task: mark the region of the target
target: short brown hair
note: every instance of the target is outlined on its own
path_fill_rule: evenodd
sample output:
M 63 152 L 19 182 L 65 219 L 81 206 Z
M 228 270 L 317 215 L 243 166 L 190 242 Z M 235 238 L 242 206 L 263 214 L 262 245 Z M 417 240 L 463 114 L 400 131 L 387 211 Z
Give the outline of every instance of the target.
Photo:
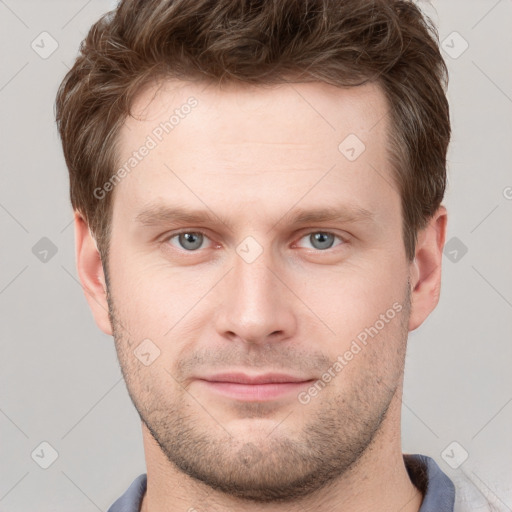
M 298 81 L 319 81 L 342 87 L 375 82 L 383 89 L 389 105 L 389 153 L 394 183 L 401 196 L 403 240 L 409 262 L 414 258 L 418 231 L 425 227 L 443 200 L 446 182 L 446 156 L 450 135 L 449 106 L 445 95 L 448 73 L 439 49 L 438 34 L 432 21 L 410 0 L 123 0 L 116 9 L 105 14 L 91 28 L 72 68 L 63 79 L 56 97 L 56 118 L 70 179 L 70 195 L 73 209 L 81 213 L 95 237 L 105 266 L 108 258 L 113 193 L 98 201 L 93 191 L 107 182 L 114 173 L 118 162 L 116 147 L 119 131 L 130 111 L 134 99 L 144 86 L 166 78 L 207 81 L 219 84 L 226 81 L 253 84 L 272 84 L 288 82 L 291 75 Z

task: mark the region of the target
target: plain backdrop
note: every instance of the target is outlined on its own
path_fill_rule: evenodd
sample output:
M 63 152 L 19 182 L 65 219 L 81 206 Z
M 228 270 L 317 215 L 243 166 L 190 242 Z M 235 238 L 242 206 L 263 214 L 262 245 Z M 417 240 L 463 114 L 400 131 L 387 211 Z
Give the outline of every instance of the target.
M 54 99 L 59 84 L 76 57 L 79 45 L 93 22 L 116 4 L 105 0 L 0 0 L 0 124 L 0 217 L 1 235 L 0 296 L 1 320 L 0 399 L 0 510 L 8 512 L 104 511 L 145 468 L 139 418 L 130 401 L 117 361 L 112 339 L 97 329 L 77 279 L 68 178 L 54 119 Z M 444 203 L 449 211 L 447 244 L 443 260 L 443 280 L 440 304 L 421 327 L 410 334 L 403 402 L 403 452 L 430 454 L 447 474 L 455 478 L 463 474 L 500 510 L 512 510 L 511 428 L 512 410 L 512 171 L 512 2 L 508 0 L 446 0 L 420 4 L 437 25 L 450 74 L 449 94 L 453 135 L 448 157 L 448 187 Z

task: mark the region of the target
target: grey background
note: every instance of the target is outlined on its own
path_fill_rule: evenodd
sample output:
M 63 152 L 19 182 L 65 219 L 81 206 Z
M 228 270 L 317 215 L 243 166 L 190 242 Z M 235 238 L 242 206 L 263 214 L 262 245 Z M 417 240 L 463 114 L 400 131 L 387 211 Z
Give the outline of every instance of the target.
M 93 21 L 116 4 L 103 0 L 0 0 L 1 66 L 0 70 L 1 148 L 0 224 L 1 230 L 0 301 L 1 312 L 0 403 L 0 511 L 105 511 L 145 467 L 139 419 L 129 399 L 118 365 L 112 339 L 97 329 L 76 276 L 71 206 L 68 199 L 68 177 L 56 129 L 53 108 L 56 90 Z M 512 271 L 512 143 L 512 31 L 512 1 L 442 1 L 420 4 L 438 25 L 450 74 L 449 96 L 454 134 L 449 153 L 447 194 L 444 203 L 449 210 L 447 250 L 443 259 L 443 284 L 439 306 L 420 328 L 410 334 L 403 405 L 403 452 L 430 454 L 453 479 L 464 474 L 500 510 L 512 510 L 511 426 L 512 412 Z M 59 43 L 55 52 L 44 59 L 30 45 L 45 30 Z M 48 237 L 58 250 L 41 261 L 40 245 L 42 237 Z M 47 470 L 34 461 L 50 457 L 51 449 L 40 443 L 48 442 L 59 456 Z M 448 465 L 462 459 L 464 449 L 470 456 L 455 470 Z M 466 40 L 469 46 L 459 56 Z

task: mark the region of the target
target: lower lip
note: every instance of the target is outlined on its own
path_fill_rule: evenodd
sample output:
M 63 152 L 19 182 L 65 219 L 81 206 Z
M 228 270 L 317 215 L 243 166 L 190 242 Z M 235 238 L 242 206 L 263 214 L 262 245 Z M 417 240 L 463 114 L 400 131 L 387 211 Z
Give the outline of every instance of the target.
M 215 382 L 203 380 L 199 380 L 211 390 L 217 393 L 230 398 L 246 401 L 263 401 L 275 399 L 293 393 L 298 393 L 300 389 L 310 384 L 312 381 L 291 382 L 277 383 L 253 384 L 245 384 L 229 382 Z

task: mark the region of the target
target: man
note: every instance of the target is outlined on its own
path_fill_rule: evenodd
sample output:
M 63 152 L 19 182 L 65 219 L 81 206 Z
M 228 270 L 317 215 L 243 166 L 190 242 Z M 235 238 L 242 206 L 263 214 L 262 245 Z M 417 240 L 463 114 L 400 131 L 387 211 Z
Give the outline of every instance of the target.
M 446 153 L 450 135 L 449 111 L 445 94 L 446 72 L 433 27 L 412 2 L 399 0 L 362 1 L 125 0 L 92 27 L 57 95 L 57 119 L 70 176 L 71 198 L 74 209 L 78 272 L 97 325 L 113 338 L 128 391 L 141 419 L 147 468 L 109 511 L 363 511 L 442 512 L 454 510 L 455 486 L 430 457 L 401 453 L 400 416 L 407 333 L 419 327 L 438 304 L 447 213 L 443 205 Z

